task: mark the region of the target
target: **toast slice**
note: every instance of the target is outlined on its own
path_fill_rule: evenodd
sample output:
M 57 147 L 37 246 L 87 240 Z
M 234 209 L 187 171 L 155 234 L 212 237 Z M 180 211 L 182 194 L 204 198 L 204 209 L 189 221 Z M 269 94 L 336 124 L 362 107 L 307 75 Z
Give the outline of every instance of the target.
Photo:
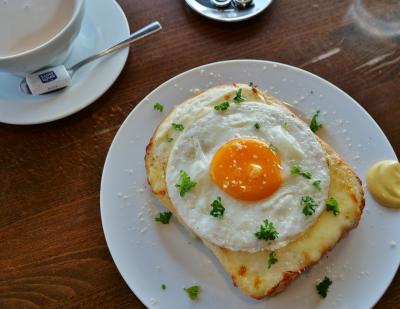
M 267 250 L 254 253 L 235 251 L 220 247 L 202 239 L 203 243 L 212 251 L 232 278 L 234 284 L 246 295 L 258 299 L 273 295 L 279 292 L 306 269 L 316 263 L 345 235 L 359 223 L 364 205 L 364 194 L 360 180 L 348 164 L 327 144 L 320 139 L 318 139 L 326 153 L 330 174 L 329 196 L 335 198 L 340 206 L 340 213 L 336 216 L 331 212 L 324 211 L 313 225 L 309 228 L 298 238 L 284 247 L 274 251 L 278 262 L 268 269 L 268 258 L 271 252 Z M 190 228 L 186 226 L 169 199 L 165 179 L 167 162 L 174 143 L 165 143 L 166 136 L 172 135 L 170 123 L 179 116 L 180 122 L 185 124 L 185 114 L 193 115 L 196 111 L 194 103 L 202 104 L 202 110 L 213 107 L 217 101 L 227 100 L 236 94 L 237 88 L 242 88 L 242 93 L 250 100 L 265 104 L 276 104 L 282 106 L 283 102 L 269 94 L 243 84 L 233 84 L 213 87 L 199 94 L 196 100 L 192 98 L 180 104 L 186 112 L 178 114 L 175 109 L 165 118 L 156 130 L 146 149 L 145 162 L 148 181 L 154 193 L 165 206 L 170 210 L 192 235 L 197 236 Z M 218 97 L 214 97 L 216 91 L 224 93 Z

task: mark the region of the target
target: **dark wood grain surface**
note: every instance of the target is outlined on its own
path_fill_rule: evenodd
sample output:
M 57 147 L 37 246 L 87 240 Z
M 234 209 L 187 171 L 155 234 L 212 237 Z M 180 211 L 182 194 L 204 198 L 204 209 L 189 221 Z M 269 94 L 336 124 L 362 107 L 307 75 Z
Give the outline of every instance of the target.
M 355 98 L 371 115 L 383 130 L 399 156 L 400 152 L 400 29 L 390 27 L 376 28 L 377 24 L 355 18 L 354 8 L 357 3 L 363 3 L 368 7 L 375 2 L 376 16 L 383 18 L 400 17 L 398 1 L 367 1 L 277 0 L 263 13 L 248 21 L 236 24 L 224 24 L 205 19 L 188 8 L 183 0 L 168 1 L 164 0 L 119 0 L 133 30 L 154 20 L 159 20 L 165 29 L 150 39 L 137 42 L 131 50 L 126 66 L 113 87 L 96 102 L 84 110 L 65 119 L 43 125 L 27 126 L 0 125 L 0 308 L 25 307 L 94 307 L 139 308 L 144 307 L 123 281 L 114 264 L 107 248 L 102 230 L 99 211 L 99 192 L 102 169 L 110 143 L 123 120 L 141 99 L 158 85 L 179 73 L 199 65 L 221 60 L 246 58 L 272 60 L 301 67 L 330 81 Z M 388 290 L 378 304 L 377 308 L 400 308 L 400 274 L 398 273 Z

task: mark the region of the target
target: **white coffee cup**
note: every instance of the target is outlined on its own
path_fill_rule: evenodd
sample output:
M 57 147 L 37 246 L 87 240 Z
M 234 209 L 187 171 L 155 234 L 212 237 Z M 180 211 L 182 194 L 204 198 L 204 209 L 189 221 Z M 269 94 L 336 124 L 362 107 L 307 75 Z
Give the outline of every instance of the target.
M 0 2 L 0 71 L 4 71 L 18 75 L 24 75 L 35 71 L 47 66 L 58 65 L 64 63 L 71 51 L 73 41 L 79 33 L 84 13 L 85 0 L 4 0 Z

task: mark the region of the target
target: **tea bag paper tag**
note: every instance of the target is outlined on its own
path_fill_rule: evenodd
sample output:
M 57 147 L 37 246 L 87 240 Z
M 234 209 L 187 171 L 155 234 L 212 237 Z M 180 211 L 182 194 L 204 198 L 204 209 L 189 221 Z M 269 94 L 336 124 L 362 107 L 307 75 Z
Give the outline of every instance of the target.
M 53 91 L 57 89 L 63 88 L 69 86 L 71 81 L 71 78 L 64 65 L 59 66 L 55 67 L 36 72 L 26 76 L 26 81 L 33 95 L 39 95 L 44 93 Z

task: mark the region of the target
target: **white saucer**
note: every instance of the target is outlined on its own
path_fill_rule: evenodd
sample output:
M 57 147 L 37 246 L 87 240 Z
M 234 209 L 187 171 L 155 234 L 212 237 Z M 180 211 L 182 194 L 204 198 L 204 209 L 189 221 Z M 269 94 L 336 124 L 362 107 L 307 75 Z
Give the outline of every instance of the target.
M 102 95 L 113 83 L 117 78 L 125 64 L 130 49 L 126 48 L 110 56 L 99 60 L 82 68 L 73 76 L 73 85 L 61 92 L 35 97 L 21 93 L 19 89 L 20 78 L 0 71 L 0 122 L 4 123 L 25 125 L 49 122 L 68 116 L 86 107 Z M 82 26 L 81 32 L 74 43 L 72 53 L 67 62 L 67 67 L 96 52 L 108 47 L 129 35 L 130 31 L 126 16 L 118 4 L 113 0 L 86 0 L 86 10 Z

